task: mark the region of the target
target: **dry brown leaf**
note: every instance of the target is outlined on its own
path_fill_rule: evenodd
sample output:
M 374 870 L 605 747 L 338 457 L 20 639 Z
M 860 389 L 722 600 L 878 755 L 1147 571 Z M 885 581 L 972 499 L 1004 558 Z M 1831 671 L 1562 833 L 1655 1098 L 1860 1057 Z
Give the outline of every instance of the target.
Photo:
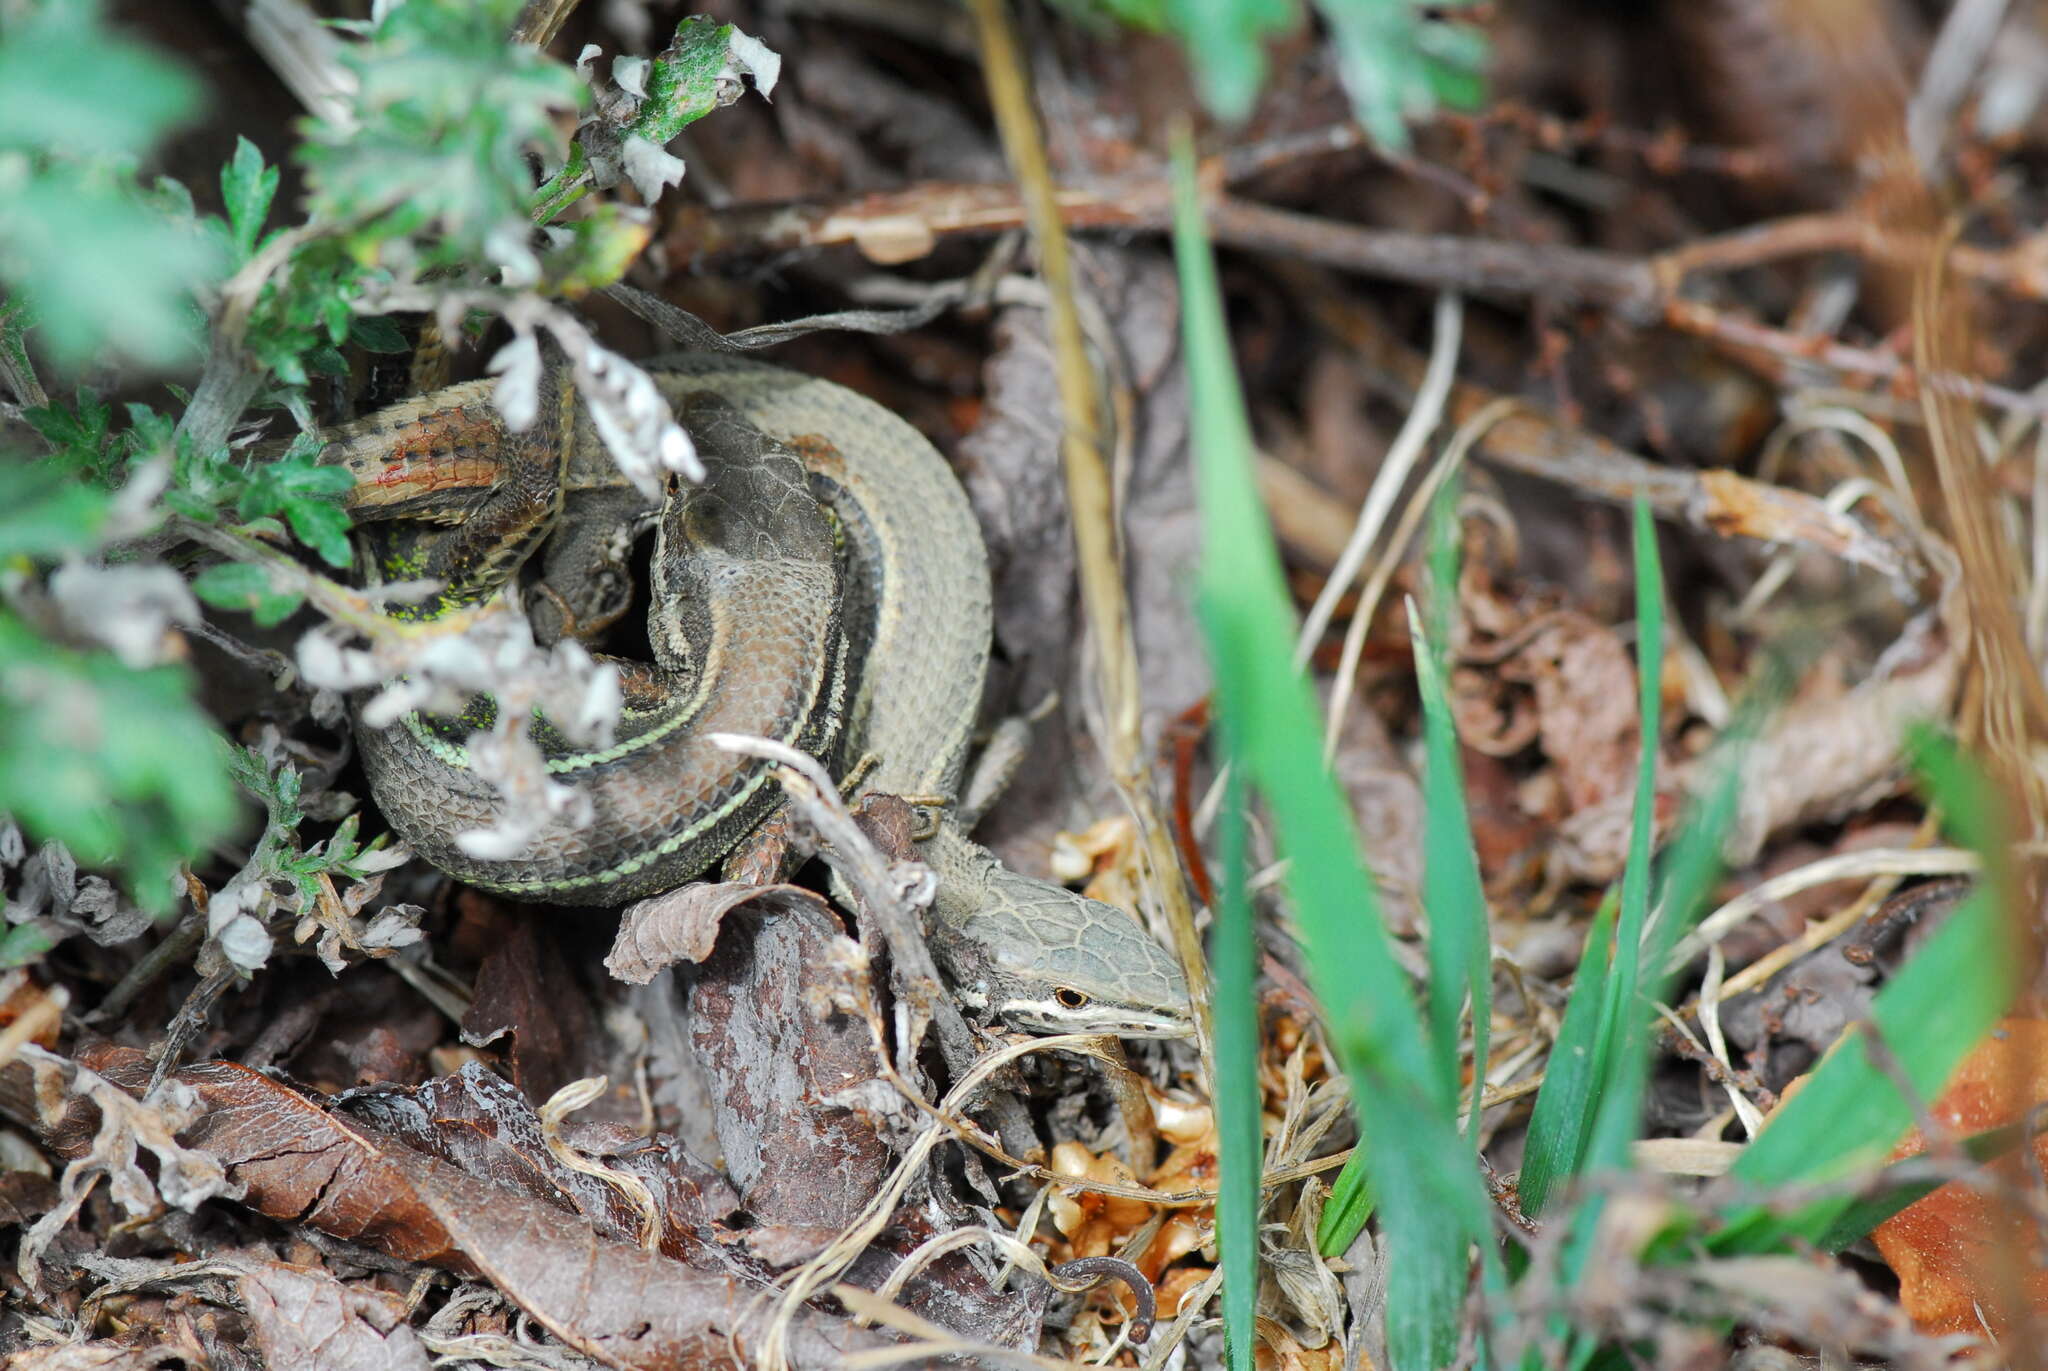
M 862 1014 L 848 1011 L 868 1001 L 865 958 L 829 913 L 793 898 L 783 913 L 764 916 L 749 907 L 727 917 L 744 922 L 749 936 L 723 939 L 689 985 L 688 1020 L 691 1044 L 712 1086 L 713 1121 L 724 1167 L 754 1222 L 744 1237 L 748 1249 L 776 1266 L 809 1259 L 838 1237 L 872 1201 L 895 1159 L 886 1138 L 907 1134 L 906 1103 L 882 1070 L 873 1030 Z
M 536 911 L 513 911 L 500 906 L 494 911 L 497 934 L 490 942 L 476 978 L 471 1004 L 460 1025 L 464 1043 L 482 1048 L 509 1037 L 499 1048 L 509 1063 L 513 1081 L 533 1099 L 545 1099 L 570 1081 L 601 1073 L 595 1045 L 602 1040 L 587 998 L 579 989 L 553 930 L 540 928 Z
M 731 1338 L 756 1311 L 769 1283 L 695 1268 L 606 1238 L 569 1210 L 468 1175 L 454 1166 L 322 1109 L 320 1102 L 232 1063 L 214 1062 L 184 1068 L 174 1076 L 209 1107 L 180 1138 L 187 1147 L 219 1158 L 229 1178 L 245 1188 L 245 1203 L 277 1219 L 298 1222 L 407 1260 L 425 1261 L 467 1275 L 483 1275 L 565 1343 L 622 1371 L 677 1367 L 736 1367 Z M 887 1339 L 808 1309 L 796 1321 L 789 1344 L 796 1368 L 835 1366 L 851 1350 L 885 1346 Z M 147 1077 L 148 1065 L 138 1052 L 109 1048 L 93 1058 L 112 1078 Z
M 2002 1338 L 2018 1324 L 2015 1295 L 2036 1331 L 2048 1320 L 2048 1270 L 2037 1258 L 2038 1219 L 2026 1211 L 2041 1202 L 2037 1167 L 2048 1166 L 2048 1137 L 2034 1138 L 2034 1163 L 2014 1152 L 1990 1164 L 1991 1188 L 1973 1179 L 1950 1182 L 1877 1227 L 1871 1239 L 1900 1278 L 1900 1300 L 1918 1328 L 1928 1334 L 1992 1332 Z M 1960 1136 L 2016 1123 L 2034 1104 L 2048 1099 L 2048 1021 L 2009 1017 L 1967 1057 L 1929 1110 L 1932 1118 Z M 1928 1145 L 1917 1127 L 1893 1152 L 1893 1158 L 1920 1155 Z
M 710 956 L 723 918 L 733 910 L 753 902 L 768 910 L 780 910 L 807 903 L 821 910 L 827 905 L 814 893 L 792 885 L 762 886 L 746 882 L 705 882 L 685 886 L 627 906 L 605 964 L 614 977 L 630 984 L 645 984 L 665 969 L 680 963 L 700 963 Z
M 236 1284 L 256 1345 L 270 1368 L 305 1368 L 309 1371 L 428 1371 L 429 1357 L 408 1323 L 405 1299 L 364 1286 L 345 1285 L 322 1270 L 276 1263 L 263 1265 L 241 1276 Z

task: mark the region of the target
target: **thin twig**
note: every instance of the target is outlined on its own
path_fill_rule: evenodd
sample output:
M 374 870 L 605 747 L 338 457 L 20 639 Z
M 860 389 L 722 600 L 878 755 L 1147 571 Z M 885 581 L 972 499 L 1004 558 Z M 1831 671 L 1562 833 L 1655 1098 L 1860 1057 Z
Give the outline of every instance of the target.
M 1441 421 L 1455 376 L 1462 328 L 1462 302 L 1456 294 L 1446 292 L 1437 296 L 1431 354 L 1414 402 L 1382 460 L 1341 555 L 1304 620 L 1296 642 L 1295 663 L 1297 670 L 1306 665 L 1341 599 L 1363 565 L 1412 470 Z
M 879 926 L 888 947 L 899 993 L 914 1007 L 919 1017 L 934 1024 L 948 1068 L 957 1076 L 968 1070 L 975 1056 L 972 1037 L 933 960 L 916 910 L 931 899 L 932 873 L 920 864 L 891 862 L 859 828 L 834 783 L 814 758 L 767 738 L 715 732 L 708 739 L 723 750 L 776 762 L 777 776 L 794 807 L 824 843 L 832 864 L 859 895 L 864 913 Z M 914 1055 L 916 1044 L 904 1044 L 905 1053 Z
M 1773 902 L 1817 885 L 1878 875 L 1949 875 L 1974 873 L 1981 864 L 1975 852 L 1953 848 L 1919 849 L 1869 848 L 1836 854 L 1762 881 L 1716 910 L 1675 945 L 1666 964 L 1667 970 L 1674 972 Z
M 1083 603 L 1093 643 L 1106 728 L 1105 751 L 1112 779 L 1138 823 L 1147 866 L 1189 981 L 1204 1074 L 1210 1061 L 1210 1007 L 1203 955 L 1186 886 L 1174 852 L 1170 828 L 1161 815 L 1149 781 L 1136 662 L 1119 560 L 1113 487 L 1096 424 L 1101 407 L 1095 375 L 1089 363 L 1064 229 L 1024 70 L 1004 0 L 968 0 L 982 48 L 984 74 L 999 131 L 1028 212 L 1030 230 L 1049 295 L 1049 320 L 1064 421 L 1062 456 L 1078 554 Z

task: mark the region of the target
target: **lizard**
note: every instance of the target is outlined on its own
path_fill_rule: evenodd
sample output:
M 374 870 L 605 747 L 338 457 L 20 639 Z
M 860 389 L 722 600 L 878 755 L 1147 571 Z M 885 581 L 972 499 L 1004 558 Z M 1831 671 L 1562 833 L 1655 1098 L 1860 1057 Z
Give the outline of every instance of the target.
M 958 801 L 985 680 L 992 623 L 986 552 L 979 526 L 951 469 L 918 430 L 879 404 L 835 384 L 728 354 L 673 354 L 648 364 L 658 387 L 679 412 L 713 416 L 711 447 L 723 466 L 736 465 L 734 417 L 798 459 L 841 552 L 833 590 L 810 589 L 839 607 L 838 639 L 822 636 L 815 602 L 806 609 L 811 628 L 774 660 L 704 662 L 704 698 L 756 690 L 805 670 L 828 687 L 810 691 L 811 707 L 839 716 L 829 727 L 771 710 L 754 732 L 789 732 L 840 763 L 872 758 L 854 792 L 900 794 L 920 808 L 919 854 L 937 876 L 926 936 L 955 996 L 981 1019 L 1036 1033 L 1075 1031 L 1175 1038 L 1192 1032 L 1187 986 L 1178 964 L 1122 910 L 1010 870 L 966 833 Z M 587 636 L 619 618 L 631 599 L 624 561 L 634 525 L 652 516 L 659 527 L 648 635 L 658 654 L 689 593 L 666 563 L 700 557 L 695 545 L 669 531 L 689 497 L 672 488 L 654 510 L 617 472 L 560 368 L 544 381 L 540 421 L 515 435 L 492 404 L 490 382 L 471 382 L 410 400 L 333 432 L 322 459 L 347 464 L 358 480 L 344 502 L 358 521 L 431 520 L 450 527 L 421 541 L 409 572 L 443 579 L 471 596 L 508 578 L 539 551 L 547 573 L 531 609 L 539 632 Z M 481 821 L 458 816 L 447 797 L 489 788 L 465 769 L 448 727 L 412 718 L 382 730 L 360 729 L 378 803 L 425 857 L 461 878 L 518 898 L 610 905 L 696 876 L 739 840 L 740 818 L 619 878 L 564 868 L 553 851 L 518 856 L 494 872 L 449 856 L 456 832 Z M 760 761 L 692 754 L 690 765 L 719 780 L 695 793 L 725 794 L 760 778 Z M 652 750 L 599 764 L 626 794 L 649 784 Z M 700 827 L 705 815 L 692 799 L 667 813 L 668 836 Z M 583 756 L 563 746 L 550 770 L 597 775 Z M 657 711 L 684 674 L 671 671 L 643 692 Z M 641 833 L 579 841 L 608 851 L 648 845 Z M 788 609 L 781 601 L 743 606 L 751 615 L 786 622 Z M 687 718 L 671 734 L 690 744 L 706 728 Z M 389 749 L 404 750 L 405 767 L 391 764 Z

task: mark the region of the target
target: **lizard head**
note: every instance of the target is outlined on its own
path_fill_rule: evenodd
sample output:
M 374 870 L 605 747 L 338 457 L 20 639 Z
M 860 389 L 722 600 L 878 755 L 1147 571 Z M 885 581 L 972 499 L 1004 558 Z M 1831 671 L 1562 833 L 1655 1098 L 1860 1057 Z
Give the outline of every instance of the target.
M 1030 1033 L 1097 1033 L 1129 1038 L 1186 1037 L 1192 1033 L 1192 1012 L 1185 978 L 1178 963 L 1127 914 L 1114 907 L 999 868 L 988 898 L 976 909 L 946 923 L 944 932 L 931 940 L 935 955 L 961 1001 L 986 1017 Z

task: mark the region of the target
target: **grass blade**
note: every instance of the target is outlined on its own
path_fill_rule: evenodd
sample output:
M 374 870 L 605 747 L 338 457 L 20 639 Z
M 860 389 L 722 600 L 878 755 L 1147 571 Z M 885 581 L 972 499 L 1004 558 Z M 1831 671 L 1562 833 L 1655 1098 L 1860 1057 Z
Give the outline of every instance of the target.
M 1263 1164 L 1260 1088 L 1257 1073 L 1259 1025 L 1254 982 L 1257 960 L 1247 879 L 1246 837 L 1243 788 L 1238 768 L 1228 774 L 1219 828 L 1222 881 L 1218 890 L 1210 958 L 1213 981 L 1215 1102 L 1219 1121 L 1220 1192 L 1218 1198 L 1218 1227 L 1224 1278 L 1222 1297 L 1228 1361 L 1232 1371 L 1248 1371 L 1252 1367 L 1257 1283 L 1257 1237 Z
M 1491 1010 L 1490 926 L 1466 809 L 1457 737 L 1449 706 L 1444 659 L 1457 583 L 1457 482 L 1447 481 L 1440 490 L 1431 512 L 1431 560 L 1430 629 L 1425 632 L 1411 609 L 1410 624 L 1419 687 L 1425 713 L 1425 905 L 1428 912 L 1431 976 L 1427 1007 L 1430 1038 L 1439 1073 L 1448 1080 L 1460 1076 L 1459 1027 L 1469 995 L 1475 1043 L 1472 1102 L 1465 1127 L 1476 1141 L 1486 1067 Z M 1337 1255 L 1349 1247 L 1373 1211 L 1365 1176 L 1365 1153 L 1357 1152 L 1339 1173 L 1318 1225 L 1317 1246 L 1324 1255 Z
M 1612 893 L 1600 906 L 1589 929 L 1573 985 L 1533 1111 L 1518 1186 L 1523 1211 L 1532 1216 L 1544 1213 L 1554 1188 L 1577 1174 L 1588 1136 L 1594 1101 L 1600 1085 L 1596 1072 L 1601 1007 L 1605 1004 L 1610 976 L 1613 927 L 1619 903 L 1618 893 Z
M 1444 483 L 1430 509 L 1430 624 L 1427 632 L 1410 605 L 1411 640 L 1424 716 L 1425 769 L 1423 787 L 1425 818 L 1424 900 L 1428 918 L 1431 977 L 1427 1001 L 1428 1022 L 1439 1075 L 1453 1081 L 1460 1077 L 1461 1022 L 1469 998 L 1473 1031 L 1472 1101 L 1465 1127 L 1476 1143 L 1487 1061 L 1491 1006 L 1491 944 L 1488 912 L 1467 811 L 1458 739 L 1448 697 L 1445 659 L 1458 580 L 1457 507 L 1459 484 L 1454 478 Z
M 1224 327 L 1220 291 L 1200 220 L 1191 150 L 1184 136 L 1175 145 L 1175 243 L 1181 281 L 1204 555 L 1198 575 L 1198 604 L 1215 671 L 1219 726 L 1230 757 L 1271 812 L 1278 846 L 1291 863 L 1287 884 L 1309 974 L 1364 1123 L 1362 1144 L 1392 1259 L 1388 1337 L 1395 1365 L 1407 1371 L 1443 1364 L 1455 1356 L 1472 1243 L 1489 1237 L 1486 1201 L 1454 1121 L 1458 1082 L 1437 1071 L 1412 992 L 1390 946 L 1344 799 L 1322 759 L 1317 713 L 1308 683 L 1291 668 L 1291 611 L 1272 534 L 1252 479 L 1250 433 Z
M 1635 1098 L 1615 1099 L 1612 1087 L 1634 1067 L 1642 1014 L 1636 1006 L 1643 962 L 1643 935 L 1648 923 L 1656 789 L 1656 767 L 1661 731 L 1661 681 L 1663 650 L 1663 577 L 1648 505 L 1639 494 L 1634 503 L 1634 556 L 1636 585 L 1639 712 L 1641 744 L 1628 854 L 1623 876 L 1613 962 L 1602 1010 L 1602 1036 L 1595 1057 L 1599 1085 L 1595 1100 L 1596 1114 L 1619 1108 L 1633 1112 Z
M 1664 586 L 1647 504 L 1638 496 L 1634 511 L 1640 735 L 1642 740 L 1628 854 L 1614 919 L 1612 948 L 1606 946 L 1606 925 L 1596 917 L 1533 1115 L 1520 1184 L 1520 1198 L 1527 1214 L 1542 1213 L 1559 1183 L 1584 1171 L 1595 1136 L 1595 1122 L 1610 1110 L 1633 1112 L 1637 1091 L 1626 1088 L 1639 1071 L 1633 1060 L 1640 1052 L 1636 999 L 1641 980 L 1642 936 L 1648 921 L 1657 752 L 1660 726 Z M 1626 1164 L 1625 1137 L 1615 1162 Z

